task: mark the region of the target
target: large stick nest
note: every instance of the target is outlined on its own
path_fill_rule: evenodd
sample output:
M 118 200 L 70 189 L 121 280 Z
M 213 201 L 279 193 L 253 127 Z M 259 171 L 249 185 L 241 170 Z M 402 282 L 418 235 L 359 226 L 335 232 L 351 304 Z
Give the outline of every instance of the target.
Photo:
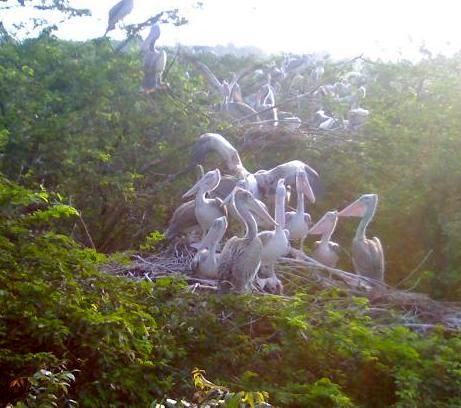
M 331 289 L 337 289 L 340 297 L 344 299 L 344 307 L 352 306 L 351 297 L 362 297 L 368 299 L 369 306 L 368 311 L 378 326 L 389 327 L 400 325 L 421 332 L 426 332 L 440 326 L 449 331 L 461 331 L 461 304 L 452 302 L 443 302 L 434 300 L 425 294 L 392 288 L 387 284 L 342 270 L 328 267 L 292 248 L 290 257 L 281 257 L 276 267 L 277 274 L 284 284 L 287 293 L 283 295 L 272 295 L 288 297 L 300 289 L 308 287 L 314 290 Z M 137 281 L 146 280 L 152 282 L 163 277 L 176 277 L 187 281 L 191 292 L 202 291 L 214 292 L 217 288 L 217 281 L 200 279 L 193 276 L 190 264 L 197 250 L 181 243 L 170 247 L 156 254 L 151 254 L 147 256 L 133 255 L 131 263 L 127 265 L 111 264 L 103 266 L 103 271 L 118 276 Z M 256 288 L 253 295 L 266 295 L 268 294 Z

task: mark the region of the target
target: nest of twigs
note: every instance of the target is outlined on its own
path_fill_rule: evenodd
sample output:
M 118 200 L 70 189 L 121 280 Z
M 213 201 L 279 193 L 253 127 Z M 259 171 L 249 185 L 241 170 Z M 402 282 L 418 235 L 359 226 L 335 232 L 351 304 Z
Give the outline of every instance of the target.
M 328 267 L 305 255 L 298 250 L 292 249 L 289 257 L 281 257 L 276 268 L 277 274 L 284 284 L 288 292 L 306 286 L 319 289 L 337 289 L 346 298 L 355 296 L 367 298 L 369 303 L 368 313 L 377 323 L 387 327 L 401 325 L 423 333 L 440 326 L 449 331 L 461 331 L 461 304 L 450 302 L 435 301 L 427 295 L 410 291 L 395 289 L 384 283 L 342 270 Z M 187 281 L 192 292 L 201 291 L 213 292 L 217 290 L 217 281 L 202 279 L 192 276 L 191 262 L 197 250 L 183 243 L 178 243 L 158 253 L 146 256 L 132 255 L 132 262 L 128 265 L 119 265 L 115 264 L 105 265 L 103 269 L 107 273 L 137 281 L 142 280 L 152 281 L 164 277 L 178 277 Z M 265 291 L 255 288 L 254 295 L 265 295 Z M 286 294 L 273 296 L 290 296 Z

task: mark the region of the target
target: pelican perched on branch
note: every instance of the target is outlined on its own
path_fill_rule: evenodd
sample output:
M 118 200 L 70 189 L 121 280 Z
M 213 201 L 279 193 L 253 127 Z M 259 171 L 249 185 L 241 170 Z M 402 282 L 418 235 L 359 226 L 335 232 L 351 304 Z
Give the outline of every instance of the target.
M 109 13 L 108 26 L 104 35 L 105 37 L 108 32 L 114 29 L 117 22 L 121 20 L 131 13 L 133 9 L 134 1 L 132 0 L 121 0 L 110 9 Z
M 270 215 L 258 202 L 249 191 L 236 187 L 231 195 L 226 200 L 226 204 L 233 200 L 239 217 L 241 222 L 245 228 L 245 232 L 244 236 L 240 238 L 235 236 L 227 241 L 221 253 L 220 261 L 218 269 L 218 289 L 222 292 L 227 292 L 231 290 L 242 293 L 247 293 L 251 292 L 253 282 L 261 263 L 262 244 L 258 234 L 257 225 L 252 213 L 253 212 L 264 218 L 273 225 L 275 226 L 276 222 Z
M 376 236 L 369 240 L 366 236 L 366 229 L 373 218 L 378 204 L 378 198 L 377 194 L 365 194 L 337 214 L 341 217 L 360 217 L 362 218 L 352 242 L 352 258 L 354 269 L 357 274 L 378 280 L 384 281 L 384 272 L 385 270 L 383 249 L 380 241 Z
M 214 220 L 206 236 L 199 246 L 198 251 L 194 257 L 191 264 L 191 269 L 196 276 L 206 279 L 216 279 L 217 277 L 219 256 L 216 252 L 218 245 L 225 233 L 228 225 L 226 216 L 222 216 Z
M 275 264 L 279 258 L 288 254 L 290 245 L 289 242 L 289 232 L 285 227 L 285 210 L 286 190 L 283 178 L 278 181 L 275 198 L 275 221 L 278 223 L 273 231 L 264 231 L 259 233 L 258 236 L 261 240 L 263 247 L 261 255 L 261 270 L 258 276 L 258 282 L 263 290 L 266 286 L 272 292 L 281 293 L 282 289 L 282 285 L 276 275 L 274 268 Z
M 300 240 L 300 248 L 303 252 L 304 241 L 309 231 L 309 228 L 311 224 L 311 214 L 305 213 L 304 200 L 304 195 L 311 203 L 315 203 L 315 197 L 309 182 L 309 180 L 305 172 L 300 169 L 298 169 L 296 173 L 296 181 L 297 203 L 296 212 L 286 212 L 286 226 L 290 234 L 290 240 Z
M 335 230 L 338 218 L 338 211 L 329 211 L 309 230 L 309 235 L 321 235 L 320 241 L 315 242 L 315 248 L 312 255 L 313 258 L 324 265 L 332 268 L 336 267 L 337 262 L 339 258 L 339 252 L 340 248 L 338 244 L 330 240 Z
M 188 198 L 195 195 L 195 210 L 194 210 L 197 221 L 202 230 L 202 238 L 204 238 L 215 219 L 223 216 L 227 216 L 226 208 L 222 204 L 222 200 L 218 198 L 207 198 L 206 195 L 217 187 L 220 181 L 221 177 L 219 169 L 215 169 L 215 170 L 207 172 L 196 184 L 183 195 L 183 198 Z
M 161 78 L 166 65 L 167 56 L 165 51 L 156 49 L 155 45 L 160 35 L 160 26 L 156 23 L 151 27 L 151 31 L 141 47 L 144 53 L 144 69 L 143 88 L 146 93 L 154 92 L 157 89 L 161 88 Z

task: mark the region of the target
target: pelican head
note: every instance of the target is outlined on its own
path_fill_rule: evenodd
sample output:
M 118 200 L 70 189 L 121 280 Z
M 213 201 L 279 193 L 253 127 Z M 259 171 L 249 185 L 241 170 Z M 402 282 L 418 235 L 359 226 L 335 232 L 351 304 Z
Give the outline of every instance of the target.
M 313 192 L 307 175 L 305 171 L 301 169 L 296 170 L 296 187 L 297 191 L 301 191 L 308 199 L 311 203 L 315 203 L 315 196 Z
M 276 190 L 276 195 L 278 196 L 285 197 L 286 195 L 286 190 L 287 192 L 285 185 L 285 180 L 286 179 L 282 178 L 278 180 Z
M 252 193 L 247 190 L 240 187 L 236 186 L 231 194 L 224 200 L 223 204 L 228 204 L 233 203 L 239 213 L 241 208 L 244 207 L 259 217 L 264 221 L 275 227 L 279 224 L 274 220 L 265 207 L 263 203 L 262 203 L 254 197 Z
M 321 235 L 326 234 L 330 231 L 334 230 L 338 219 L 338 213 L 335 209 L 335 211 L 330 211 L 326 212 L 322 218 L 309 230 L 309 235 Z
M 188 198 L 193 196 L 199 191 L 210 192 L 214 190 L 219 184 L 221 179 L 221 174 L 219 169 L 215 169 L 206 173 L 196 184 L 183 195 L 183 198 Z
M 150 37 L 152 41 L 157 41 L 160 36 L 160 27 L 158 23 L 155 23 L 151 28 L 151 30 L 149 36 Z
M 364 194 L 358 199 L 339 212 L 337 216 L 356 217 L 361 217 L 365 216 L 368 211 L 373 214 L 377 206 L 378 202 L 378 194 Z
M 214 220 L 208 232 L 208 233 L 199 249 L 208 248 L 220 242 L 224 235 L 227 229 L 228 225 L 227 217 L 225 215 Z

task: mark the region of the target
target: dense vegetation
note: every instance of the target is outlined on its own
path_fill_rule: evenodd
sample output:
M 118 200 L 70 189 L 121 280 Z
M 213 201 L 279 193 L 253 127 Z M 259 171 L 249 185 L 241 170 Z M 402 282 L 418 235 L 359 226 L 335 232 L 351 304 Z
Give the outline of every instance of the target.
M 15 403 L 19 406 L 71 406 L 74 399 L 82 406 L 145 406 L 164 395 L 189 396 L 193 394 L 190 372 L 195 367 L 206 368 L 208 377 L 233 389 L 268 390 L 273 403 L 280 406 L 363 407 L 456 407 L 461 405 L 461 342 L 458 336 L 441 330 L 422 337 L 403 328 L 378 328 L 371 320 L 366 302 L 336 291 L 317 292 L 307 287 L 292 298 L 216 296 L 189 293 L 183 282 L 167 279 L 152 283 L 134 283 L 99 272 L 99 265 L 117 250 L 136 250 L 150 232 L 162 229 L 194 175 L 175 176 L 189 165 L 189 148 L 201 132 L 220 131 L 240 146 L 243 131 L 207 114 L 208 99 L 203 97 L 204 84 L 186 63 L 175 61 L 167 75 L 172 90 L 147 97 L 140 92 L 141 62 L 138 53 L 116 54 L 107 40 L 68 44 L 47 35 L 18 45 L 6 42 L 0 48 L 0 255 L 0 404 Z M 370 63 L 365 67 L 370 78 L 366 106 L 372 112 L 369 123 L 358 134 L 342 136 L 323 134 L 257 151 L 249 148 L 241 153 L 249 169 L 266 168 L 295 157 L 311 164 L 321 175 L 324 190 L 312 212 L 315 220 L 326 210 L 341 207 L 363 192 L 378 192 L 381 201 L 371 232 L 381 237 L 386 251 L 388 283 L 398 284 L 431 249 L 433 254 L 408 284 L 439 298 L 458 300 L 461 288 L 460 169 L 461 57 L 424 59 L 419 63 Z M 223 73 L 254 61 L 204 56 L 212 68 Z M 354 224 L 341 224 L 336 240 L 348 247 Z M 347 63 L 327 65 L 327 81 L 352 68 Z M 342 266 L 349 268 L 346 256 Z

